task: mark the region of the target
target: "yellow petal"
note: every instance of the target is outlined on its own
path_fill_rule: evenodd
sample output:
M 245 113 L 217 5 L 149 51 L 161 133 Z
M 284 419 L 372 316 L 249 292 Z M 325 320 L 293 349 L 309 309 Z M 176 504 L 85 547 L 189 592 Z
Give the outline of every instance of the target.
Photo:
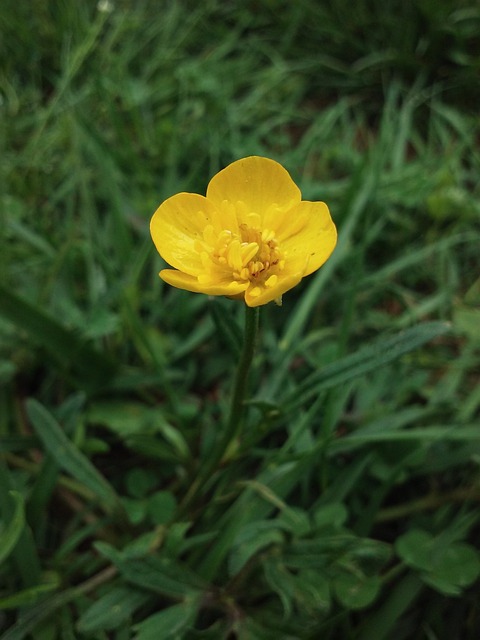
M 217 282 L 208 284 L 201 284 L 194 276 L 175 270 L 164 269 L 158 275 L 166 282 L 175 287 L 193 292 L 216 296 L 216 295 L 233 296 L 243 293 L 250 283 L 240 282 L 230 280 Z
M 234 203 L 244 203 L 237 207 L 237 211 L 241 211 L 240 217 L 245 217 L 252 213 L 256 213 L 260 218 L 260 225 L 264 226 L 264 219 L 270 209 L 275 206 L 283 210 L 287 210 L 298 204 L 301 199 L 300 191 L 291 178 L 288 172 L 278 163 L 270 159 L 257 156 L 251 156 L 232 163 L 213 177 L 208 185 L 207 198 L 219 208 L 225 200 Z M 269 223 L 268 228 L 277 229 Z
M 195 275 L 204 270 L 199 252 L 194 248 L 197 241 L 203 239 L 203 231 L 209 225 L 213 225 L 218 217 L 218 213 L 214 205 L 203 196 L 191 193 L 180 193 L 171 197 L 162 203 L 153 215 L 150 225 L 152 238 L 159 253 L 168 264 L 191 275 Z
M 296 286 L 300 281 L 304 273 L 300 272 L 298 273 L 293 273 L 283 276 L 283 277 L 279 275 L 275 283 L 271 282 L 271 286 L 260 286 L 252 283 L 245 293 L 245 301 L 248 306 L 254 307 L 266 304 L 279 298 L 286 292 Z
M 291 213 L 291 224 L 283 229 L 281 236 L 277 238 L 285 261 L 285 270 L 292 272 L 297 272 L 304 269 L 304 276 L 308 275 L 317 270 L 329 257 L 335 248 L 337 240 L 337 232 L 326 203 L 320 202 L 314 202 L 302 201 Z M 296 220 L 303 220 L 301 225 L 296 224 Z

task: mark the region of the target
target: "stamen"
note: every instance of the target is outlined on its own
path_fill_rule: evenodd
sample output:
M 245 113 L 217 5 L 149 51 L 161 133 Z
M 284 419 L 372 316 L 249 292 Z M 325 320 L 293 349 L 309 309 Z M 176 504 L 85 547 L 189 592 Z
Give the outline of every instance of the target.
M 271 288 L 277 285 L 279 272 L 284 268 L 285 262 L 276 240 L 274 231 L 268 227 L 261 229 L 262 220 L 259 214 L 249 211 L 243 202 L 235 203 L 224 201 L 221 206 L 220 217 L 204 228 L 202 238 L 195 240 L 194 249 L 199 253 L 204 272 L 197 278 L 201 284 L 206 284 L 231 279 L 237 284 L 251 283 L 250 295 L 254 297 L 259 296 L 265 287 Z M 216 226 L 229 224 L 223 228 Z
M 272 231 L 267 229 L 263 229 L 261 237 L 263 242 L 267 243 L 273 240 L 275 235 L 276 234 Z
M 248 264 L 255 256 L 259 250 L 259 245 L 256 243 L 246 243 L 241 246 L 242 265 L 244 266 Z
M 229 265 L 238 272 L 242 267 L 242 261 L 240 249 L 240 242 L 236 239 L 232 240 L 227 249 L 228 261 Z

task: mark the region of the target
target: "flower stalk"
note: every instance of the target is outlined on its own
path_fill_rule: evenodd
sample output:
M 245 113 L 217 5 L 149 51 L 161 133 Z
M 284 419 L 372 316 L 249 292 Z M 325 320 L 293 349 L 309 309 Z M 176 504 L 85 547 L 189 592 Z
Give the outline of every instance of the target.
M 245 411 L 244 403 L 247 390 L 249 373 L 255 350 L 259 324 L 259 308 L 245 306 L 245 323 L 243 347 L 235 378 L 234 387 L 230 408 L 229 419 L 223 436 L 219 443 L 216 457 L 218 462 L 220 462 L 238 436 L 240 432 Z
M 259 307 L 249 307 L 245 305 L 245 320 L 243 346 L 235 377 L 228 419 L 224 431 L 211 454 L 201 467 L 200 472 L 187 493 L 181 507 L 181 511 L 185 510 L 221 463 L 229 456 L 241 432 L 245 410 L 245 401 L 248 388 L 248 382 L 250 370 L 254 355 L 258 332 L 259 322 Z
M 336 247 L 337 231 L 325 202 L 303 200 L 301 192 L 286 169 L 274 160 L 258 156 L 250 156 L 235 161 L 213 176 L 207 186 L 206 195 L 186 192 L 177 193 L 160 204 L 151 220 L 150 227 L 152 238 L 158 251 L 168 266 L 159 273 L 162 280 L 177 288 L 213 296 L 224 296 L 243 301 L 245 305 L 245 330 L 243 347 L 234 382 L 229 413 L 224 428 L 207 459 L 202 464 L 180 507 L 182 512 L 206 486 L 217 469 L 237 453 L 245 412 L 245 401 L 259 322 L 259 307 L 272 302 L 281 303 L 282 296 L 323 265 Z

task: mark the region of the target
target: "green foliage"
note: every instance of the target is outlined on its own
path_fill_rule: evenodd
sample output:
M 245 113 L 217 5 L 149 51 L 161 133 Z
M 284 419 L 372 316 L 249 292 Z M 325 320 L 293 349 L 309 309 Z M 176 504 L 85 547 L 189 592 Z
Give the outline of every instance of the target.
M 476 580 L 480 573 L 480 560 L 477 551 L 469 544 L 448 541 L 448 536 L 440 535 L 435 538 L 430 534 L 422 530 L 411 529 L 410 531 L 397 539 L 396 545 L 397 553 L 407 565 L 421 571 L 423 580 L 432 587 L 447 595 L 459 595 L 464 587 L 468 586 Z
M 375 1 L 203 3 L 118 0 L 22 3 L 4 0 L 0 14 L 0 632 L 3 640 L 198 638 L 252 640 L 345 639 L 478 638 L 480 405 L 479 152 L 479 8 L 474 1 Z M 148 235 L 149 218 L 162 199 L 180 191 L 204 192 L 209 178 L 229 161 L 254 153 L 275 158 L 290 171 L 306 199 L 327 201 L 339 231 L 338 247 L 325 266 L 283 297 L 283 307 L 263 307 L 259 342 L 250 376 L 244 430 L 218 465 L 209 465 L 225 425 L 235 368 L 242 348 L 242 307 L 238 303 L 169 289 L 157 277 L 161 264 Z
M 1 550 L 0 555 L 0 563 L 4 561 L 15 547 L 19 539 L 25 525 L 24 502 L 22 495 L 17 492 L 10 492 L 10 494 L 15 503 L 15 510 L 11 518 L 11 520 L 1 533 L 0 538 L 0 546 Z
M 73 476 L 85 487 L 91 491 L 91 498 L 96 497 L 104 503 L 107 510 L 114 510 L 118 505 L 118 499 L 113 488 L 102 476 L 85 456 L 71 443 L 59 424 L 55 420 L 36 400 L 30 399 L 27 404 L 27 409 L 32 425 L 43 442 L 46 449 L 62 468 Z
M 149 595 L 141 590 L 136 591 L 130 587 L 113 587 L 104 596 L 99 598 L 82 616 L 78 622 L 78 628 L 81 633 L 86 634 L 101 630 L 108 630 L 115 629 L 124 624 L 128 624 L 132 614 L 149 600 Z

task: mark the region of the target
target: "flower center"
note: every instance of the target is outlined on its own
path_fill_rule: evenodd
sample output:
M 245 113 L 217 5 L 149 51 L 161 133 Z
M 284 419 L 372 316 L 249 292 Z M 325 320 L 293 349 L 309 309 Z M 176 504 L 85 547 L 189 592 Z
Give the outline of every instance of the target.
M 274 286 L 278 279 L 278 273 L 283 270 L 285 261 L 279 248 L 273 231 L 266 229 L 260 230 L 257 225 L 253 226 L 247 223 L 242 223 L 238 226 L 239 232 L 233 232 L 227 229 L 216 232 L 211 224 L 203 230 L 203 239 L 195 241 L 195 249 L 199 252 L 205 272 L 198 277 L 200 283 L 209 283 L 228 280 L 253 283 L 254 287 L 251 291 L 253 296 L 257 287 L 259 295 L 261 286 L 270 287 Z M 251 222 L 259 222 L 259 216 L 251 214 L 254 218 Z

